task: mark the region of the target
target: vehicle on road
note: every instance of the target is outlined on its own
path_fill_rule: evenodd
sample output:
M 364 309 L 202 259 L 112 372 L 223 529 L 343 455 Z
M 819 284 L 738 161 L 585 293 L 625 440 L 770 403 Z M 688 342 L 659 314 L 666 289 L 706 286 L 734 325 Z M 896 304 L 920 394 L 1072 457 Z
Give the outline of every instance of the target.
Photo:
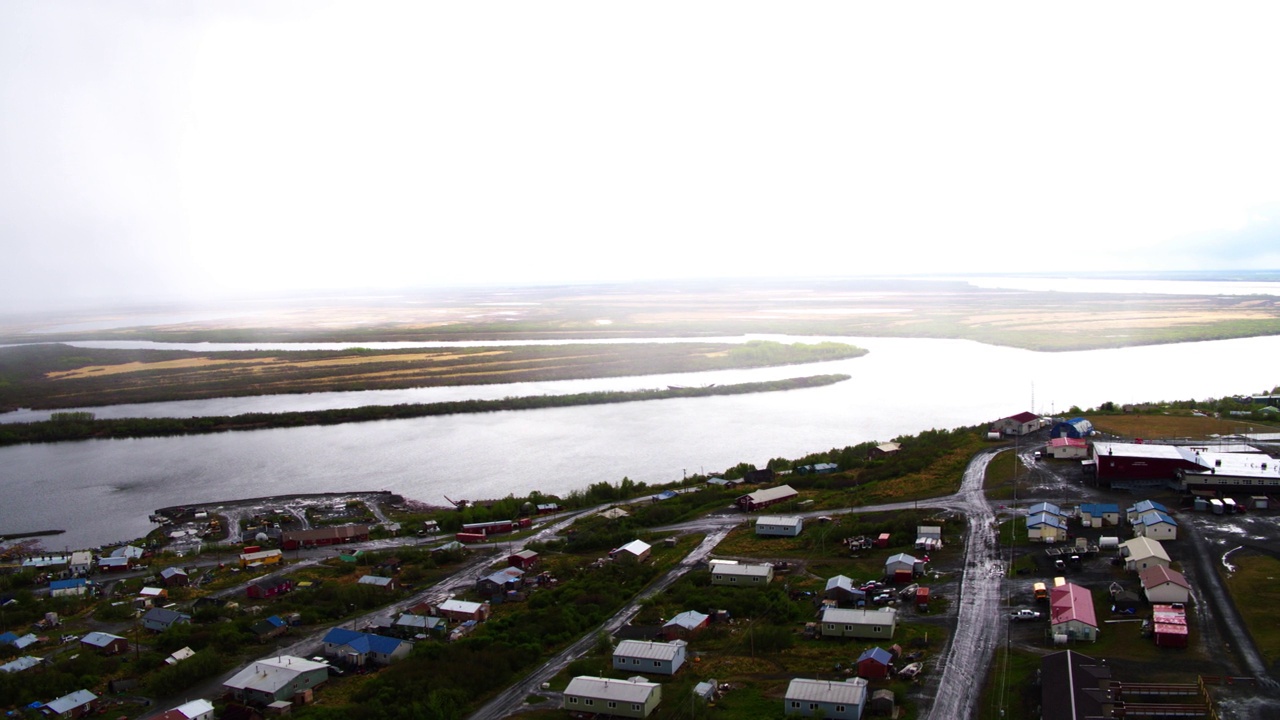
M 1010 614 L 1011 619 L 1016 620 L 1034 620 L 1039 618 L 1041 614 L 1037 611 L 1028 609 L 1020 609 Z

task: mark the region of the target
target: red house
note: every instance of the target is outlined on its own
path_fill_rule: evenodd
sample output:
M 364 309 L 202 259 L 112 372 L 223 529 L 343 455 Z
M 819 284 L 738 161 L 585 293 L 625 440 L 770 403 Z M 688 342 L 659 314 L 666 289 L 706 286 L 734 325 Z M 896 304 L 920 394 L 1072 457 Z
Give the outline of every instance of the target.
M 288 592 L 292 590 L 292 581 L 286 578 L 272 578 L 268 577 L 259 580 L 253 583 L 246 588 L 247 597 L 254 599 L 264 599 L 274 597 Z
M 890 668 L 893 658 L 892 654 L 888 651 L 878 647 L 874 647 L 863 652 L 856 662 L 858 677 L 869 679 L 883 679 L 889 676 Z
M 343 525 L 307 530 L 286 532 L 282 534 L 282 549 L 288 550 L 367 541 L 369 537 L 369 525 Z
M 509 566 L 518 568 L 522 570 L 529 570 L 537 564 L 538 560 L 538 553 L 530 550 L 523 550 L 508 556 L 508 562 Z

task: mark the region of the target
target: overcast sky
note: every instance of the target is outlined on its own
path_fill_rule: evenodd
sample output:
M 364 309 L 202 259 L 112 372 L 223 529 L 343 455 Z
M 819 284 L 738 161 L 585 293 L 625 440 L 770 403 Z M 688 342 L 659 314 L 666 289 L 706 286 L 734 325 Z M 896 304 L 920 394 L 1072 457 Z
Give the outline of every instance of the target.
M 133 299 L 152 293 L 193 296 L 283 289 L 727 276 L 1280 267 L 1280 47 L 1274 3 L 1181 6 L 1169 3 L 1039 3 L 475 2 L 430 3 L 90 2 L 5 0 L 0 15 L 0 309 L 32 309 L 73 299 Z

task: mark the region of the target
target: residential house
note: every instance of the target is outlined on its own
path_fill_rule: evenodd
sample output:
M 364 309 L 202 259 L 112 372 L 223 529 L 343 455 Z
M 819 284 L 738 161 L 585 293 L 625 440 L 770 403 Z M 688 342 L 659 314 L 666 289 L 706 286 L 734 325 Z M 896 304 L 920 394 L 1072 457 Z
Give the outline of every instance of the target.
M 835 601 L 839 606 L 854 606 L 866 603 L 866 593 L 854 585 L 854 581 L 847 576 L 837 575 L 827 580 L 824 592 L 824 597 L 829 600 Z
M 1065 519 L 1052 513 L 1042 512 L 1028 516 L 1027 523 L 1028 538 L 1033 541 L 1048 543 L 1054 543 L 1066 541 L 1068 533 L 1068 527 Z
M 57 597 L 80 596 L 87 594 L 89 590 L 87 582 L 84 578 L 72 578 L 64 580 L 54 580 L 49 583 L 49 593 L 51 597 Z
M 135 607 L 145 610 L 154 607 L 157 603 L 166 604 L 163 602 L 167 597 L 167 591 L 163 588 L 144 587 L 140 589 L 139 594 L 134 600 Z
M 357 632 L 340 627 L 334 627 L 322 638 L 324 656 L 333 657 L 350 667 L 363 667 L 370 663 L 385 665 L 408 655 L 414 645 L 409 641 L 374 634 Z
M 784 696 L 783 710 L 787 716 L 796 715 L 807 717 L 821 717 L 833 720 L 861 720 L 867 697 L 867 680 L 856 676 L 842 682 L 834 681 L 797 678 L 791 680 Z
M 160 575 L 164 585 L 167 587 L 174 587 L 185 586 L 189 584 L 189 578 L 187 573 L 184 569 L 176 567 L 169 567 L 161 571 Z
M 24 649 L 39 642 L 39 638 L 34 633 L 28 633 L 22 636 L 18 636 L 11 632 L 6 632 L 0 635 L 0 644 L 9 645 L 13 646 L 15 649 L 20 650 Z
M 572 679 L 563 693 L 563 708 L 570 711 L 627 718 L 645 718 L 654 711 L 661 700 L 661 685 L 639 680 L 623 680 L 584 676 L 579 676 Z
M 876 646 L 863 652 L 856 661 L 857 676 L 869 679 L 884 679 L 890 676 L 893 654 L 889 651 Z
M 678 640 L 669 643 L 637 640 L 624 640 L 613 650 L 613 669 L 626 672 L 647 673 L 673 676 L 686 661 L 686 641 Z
M 513 554 L 508 557 L 508 565 L 526 571 L 530 570 L 535 567 L 538 562 L 539 556 L 537 552 L 530 550 L 522 550 Z
M 133 564 L 131 558 L 120 556 L 122 557 L 98 557 L 98 569 L 102 572 L 121 572 L 129 570 Z
M 870 449 L 868 453 L 868 458 L 871 459 L 881 458 L 898 453 L 901 449 L 901 444 L 897 442 L 886 442 L 878 445 Z
M 773 566 L 767 563 L 761 564 L 735 563 L 714 563 L 710 568 L 712 585 L 748 586 L 761 586 L 769 584 L 773 578 Z
M 852 609 L 826 607 L 823 611 L 820 623 L 822 636 L 831 637 L 846 637 L 866 639 L 891 639 L 896 628 L 896 609 L 886 608 L 876 610 Z
M 1151 567 L 1158 566 L 1169 567 L 1172 562 L 1160 542 L 1147 537 L 1138 537 L 1120 544 L 1120 555 L 1125 558 L 1125 566 L 1126 570 L 1141 572 Z
M 98 697 L 88 690 L 82 689 L 56 699 L 44 705 L 42 710 L 46 715 L 58 718 L 78 718 L 88 716 L 96 713 L 98 708 Z
M 288 629 L 288 624 L 276 614 L 254 623 L 250 628 L 255 634 L 260 643 L 280 636 L 286 633 Z
M 1091 593 L 1085 588 L 1073 583 L 1066 583 L 1050 589 L 1050 626 L 1052 634 L 1065 636 L 1073 640 L 1096 641 L 1099 628 Z
M 766 507 L 796 499 L 799 493 L 788 485 L 782 485 L 776 487 L 760 490 L 738 497 L 734 502 L 745 512 L 753 512 Z
M 184 647 L 172 653 L 165 659 L 165 663 L 169 665 L 175 665 L 181 662 L 189 659 L 195 655 L 195 652 L 189 647 Z
M 1139 573 L 1139 578 L 1145 595 L 1149 602 L 1156 604 L 1188 603 L 1190 595 L 1190 585 L 1183 574 L 1164 566 L 1156 565 L 1146 569 Z
M 523 581 L 524 571 L 518 568 L 509 566 L 481 578 L 477 581 L 476 590 L 483 597 L 501 596 L 510 591 L 514 591 L 523 587 Z
M 1131 524 L 1135 523 L 1142 515 L 1152 511 L 1157 511 L 1168 514 L 1167 508 L 1160 503 L 1149 500 L 1142 500 L 1126 509 L 1126 520 Z
M 1119 505 L 1112 503 L 1090 503 L 1079 505 L 1079 514 L 1083 524 L 1087 527 L 1117 526 L 1120 522 L 1120 514 Z
M 68 571 L 73 575 L 79 576 L 87 574 L 92 567 L 93 559 L 93 554 L 89 551 L 76 551 L 71 554 L 68 566 Z
M 15 674 L 38 666 L 43 662 L 42 658 L 33 656 L 23 656 L 0 665 L 0 673 L 11 674 Z
M 366 575 L 359 578 L 356 584 L 371 586 L 384 590 L 391 591 L 396 588 L 396 584 L 394 578 L 370 575 Z
M 156 632 L 163 632 L 178 624 L 190 622 L 191 616 L 164 608 L 152 608 L 142 616 L 141 623 L 144 628 Z
M 287 593 L 293 589 L 292 580 L 286 577 L 269 577 L 259 579 L 246 587 L 246 596 L 251 599 L 267 599 Z
M 490 607 L 488 603 L 480 603 L 450 599 L 439 605 L 438 610 L 439 614 L 455 622 L 475 621 L 482 622 L 488 618 Z
M 1047 451 L 1050 456 L 1056 459 L 1086 459 L 1089 455 L 1088 443 L 1085 439 L 1063 437 L 1051 439 L 1047 446 Z
M 610 552 L 610 557 L 618 559 L 629 559 L 639 562 L 643 562 L 649 558 L 651 551 L 651 546 L 643 541 L 636 539 Z
M 416 638 L 420 636 L 427 636 L 433 633 L 440 633 L 447 629 L 447 623 L 443 618 L 403 613 L 393 624 L 392 631 L 405 638 Z
M 993 424 L 990 430 L 1008 436 L 1025 436 L 1042 428 L 1041 417 L 1031 412 L 1022 412 L 1015 415 L 1004 418 Z
M 278 701 L 292 700 L 296 694 L 315 688 L 327 680 L 329 665 L 293 656 L 280 656 L 256 661 L 222 684 L 234 698 L 243 702 L 265 706 Z
M 755 522 L 755 531 L 757 535 L 769 536 L 797 537 L 803 529 L 803 518 L 799 516 L 760 516 Z
M 687 639 L 709 625 L 710 616 L 696 611 L 685 611 L 673 617 L 662 626 L 661 633 L 666 640 Z
M 1168 515 L 1156 510 L 1139 515 L 1133 525 L 1135 536 L 1149 538 L 1162 541 L 1177 540 L 1178 523 Z
M 104 655 L 113 655 L 127 652 L 129 645 L 127 638 L 108 633 L 95 631 L 86 634 L 79 640 L 82 647 Z
M 198 699 L 183 704 L 160 715 L 156 720 L 214 720 L 214 705 L 205 699 Z

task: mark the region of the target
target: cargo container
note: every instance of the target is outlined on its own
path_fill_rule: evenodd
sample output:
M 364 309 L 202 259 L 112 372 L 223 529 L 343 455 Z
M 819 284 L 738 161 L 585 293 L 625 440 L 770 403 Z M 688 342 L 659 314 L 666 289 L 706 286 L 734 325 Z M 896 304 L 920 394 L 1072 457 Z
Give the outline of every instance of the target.
M 455 539 L 460 543 L 469 544 L 480 543 L 485 541 L 487 536 L 483 533 L 474 533 L 460 532 L 455 535 Z
M 927 612 L 929 608 L 929 603 L 930 591 L 928 587 L 919 587 L 916 592 L 916 606 L 918 611 L 923 612 Z

